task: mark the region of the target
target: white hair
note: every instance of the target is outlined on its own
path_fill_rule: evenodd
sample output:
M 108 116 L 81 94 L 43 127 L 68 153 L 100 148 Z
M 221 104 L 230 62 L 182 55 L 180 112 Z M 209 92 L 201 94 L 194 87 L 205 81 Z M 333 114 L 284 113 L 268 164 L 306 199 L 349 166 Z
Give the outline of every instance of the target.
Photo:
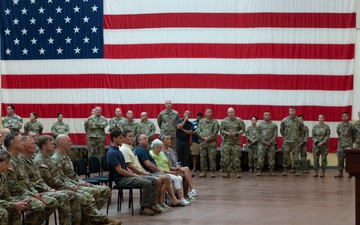
M 163 145 L 162 141 L 158 139 L 155 139 L 152 143 L 151 145 L 151 149 L 153 149 L 157 147 L 162 147 Z

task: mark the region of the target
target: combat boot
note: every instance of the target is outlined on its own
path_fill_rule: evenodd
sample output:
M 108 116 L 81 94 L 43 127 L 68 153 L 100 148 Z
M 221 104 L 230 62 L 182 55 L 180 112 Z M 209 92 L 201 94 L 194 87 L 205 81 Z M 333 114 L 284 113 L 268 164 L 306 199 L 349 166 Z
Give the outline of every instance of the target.
M 325 177 L 325 169 L 322 169 L 320 175 L 320 177 Z
M 257 171 L 256 177 L 257 176 L 261 176 L 262 168 L 259 168 Z
M 248 172 L 251 173 L 253 173 L 253 169 L 254 168 L 250 167 Z
M 215 172 L 216 171 L 211 171 L 211 178 L 215 178 L 216 177 Z
M 202 171 L 199 176 L 201 178 L 207 177 L 206 176 L 206 172 L 204 171 Z
M 289 172 L 290 173 L 294 173 L 294 169 L 290 169 Z
M 276 175 L 273 168 L 270 168 L 270 176 L 276 176 Z
M 236 175 L 237 178 L 241 178 L 241 172 L 239 170 L 237 173 L 237 177 Z
M 295 168 L 295 174 L 296 176 L 300 176 L 299 168 Z
M 339 170 L 337 176 L 336 174 L 335 178 L 342 178 L 343 176 L 343 170 Z
M 287 176 L 288 168 L 286 166 L 284 169 L 283 167 L 283 172 L 282 176 Z
M 315 168 L 313 177 L 318 177 L 318 169 L 317 171 Z
M 253 173 L 257 173 L 257 168 L 255 167 L 254 166 Z
M 119 220 L 115 220 L 108 218 L 107 217 L 106 223 L 109 224 L 117 225 L 121 225 L 123 223 Z
M 223 172 L 223 178 L 229 178 L 230 176 L 230 172 Z

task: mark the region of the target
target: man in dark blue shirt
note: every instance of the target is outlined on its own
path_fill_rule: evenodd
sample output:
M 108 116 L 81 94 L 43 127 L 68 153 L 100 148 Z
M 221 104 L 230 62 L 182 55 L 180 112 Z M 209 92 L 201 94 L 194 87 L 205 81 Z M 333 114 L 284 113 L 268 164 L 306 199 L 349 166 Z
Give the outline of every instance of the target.
M 111 146 L 107 153 L 107 159 L 109 166 L 109 171 L 112 177 L 118 185 L 131 185 L 142 188 L 142 194 L 140 215 L 153 215 L 156 213 L 162 213 L 153 204 L 153 198 L 156 192 L 156 180 L 151 181 L 146 179 L 144 179 L 140 176 L 127 170 L 125 159 L 122 153 L 119 149 L 122 143 L 123 136 L 120 130 L 114 129 L 110 134 L 111 142 Z
M 177 152 L 178 160 L 181 164 L 181 166 L 185 167 L 189 167 L 189 163 L 190 145 L 190 138 L 193 133 L 193 124 L 188 120 L 190 116 L 190 112 L 191 111 L 187 110 L 184 113 L 184 118 L 181 118 L 176 121 L 177 126 L 176 137 L 176 148 Z

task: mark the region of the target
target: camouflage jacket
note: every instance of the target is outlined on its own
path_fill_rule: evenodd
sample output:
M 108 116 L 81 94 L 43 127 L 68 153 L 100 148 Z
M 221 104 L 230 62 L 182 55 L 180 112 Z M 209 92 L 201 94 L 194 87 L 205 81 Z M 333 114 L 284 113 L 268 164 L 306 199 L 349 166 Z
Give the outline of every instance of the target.
M 196 133 L 199 137 L 200 143 L 204 140 L 205 137 L 207 137 L 211 140 L 209 141 L 216 141 L 216 138 L 219 131 L 219 124 L 217 120 L 213 119 L 213 118 L 209 120 L 205 118 L 204 118 L 199 121 L 199 122 L 197 130 L 195 131 Z
M 149 120 L 148 120 L 145 122 L 141 121 L 140 123 L 139 130 L 139 134 L 144 134 L 148 137 L 149 141 L 152 141 L 154 137 L 156 130 L 155 124 Z
M 352 147 L 352 146 L 356 139 L 356 136 L 357 132 L 355 126 L 350 122 L 346 123 L 342 122 L 337 127 L 337 133 L 339 138 L 338 141 L 338 145 L 342 147 Z
M 300 134 L 304 132 L 304 125 L 303 123 L 298 117 L 292 118 L 290 116 L 283 119 L 280 124 L 280 132 L 281 134 L 284 138 L 284 143 L 287 142 L 294 142 L 299 143 L 303 140 L 300 140 Z
M 133 132 L 134 136 L 135 137 L 138 133 L 139 135 L 139 130 L 140 126 L 138 122 L 134 120 L 133 119 L 130 123 L 127 119 L 120 125 L 122 125 L 122 129 L 121 129 L 122 131 L 129 130 Z
M 263 144 L 265 144 L 265 142 L 275 143 L 278 133 L 278 128 L 276 124 L 271 121 L 268 122 L 264 120 L 265 121 L 261 121 L 258 126 L 259 128 L 259 142 Z
M 245 133 L 247 142 L 247 145 L 250 146 L 252 145 L 251 141 L 254 140 L 258 142 L 259 141 L 260 131 L 259 127 L 257 126 L 253 127 L 255 126 L 252 126 L 252 125 L 248 127 Z
M 15 200 L 10 196 L 10 194 L 7 183 L 7 179 L 4 173 L 1 173 L 0 176 L 0 207 L 5 209 L 8 210 L 12 208 L 13 207 L 13 203 L 11 203 Z
M 31 131 L 35 132 L 38 137 L 42 132 L 43 130 L 43 126 L 40 122 L 36 121 L 34 122 L 30 121 L 26 123 L 25 122 L 24 128 L 24 132 L 27 134 Z
M 312 139 L 314 144 L 319 143 L 317 142 L 322 142 L 326 145 L 324 146 L 328 146 L 328 142 L 330 135 L 331 132 L 329 127 L 326 123 L 322 124 L 319 123 L 315 125 L 312 130 Z
M 20 133 L 20 129 L 22 128 L 23 124 L 23 120 L 20 116 L 16 115 L 12 116 L 13 117 L 8 116 L 4 117 L 2 121 L 2 127 L 10 129 L 11 132 L 16 132 Z
M 54 154 L 51 156 L 51 160 L 55 166 L 58 171 L 60 171 L 60 173 L 63 177 L 63 179 L 76 185 L 80 185 L 80 184 L 84 183 L 83 179 L 79 176 L 76 174 L 72 161 L 68 155 L 63 156 L 63 155 L 56 150 Z
M 301 144 L 301 142 L 303 143 L 307 143 L 309 138 L 309 129 L 308 127 L 304 125 L 304 129 L 302 133 L 300 133 L 299 140 Z
M 109 127 L 108 132 L 110 133 L 116 128 L 120 129 L 122 132 L 121 128 L 122 130 L 122 124 L 125 120 L 125 118 L 121 117 L 122 118 L 114 117 L 110 119 L 109 122 Z
M 109 124 L 104 116 L 95 117 L 97 116 L 93 115 L 88 118 L 87 123 L 88 128 L 87 129 L 87 137 L 90 138 L 105 138 L 105 127 Z
M 233 120 L 232 120 L 228 117 L 221 122 L 220 127 L 220 134 L 222 137 L 224 142 L 226 142 L 240 144 L 240 139 L 241 135 L 245 133 L 246 129 L 245 124 L 241 119 L 237 117 Z M 226 132 L 234 132 L 238 133 L 234 136 L 230 136 L 226 135 Z M 200 122 L 199 125 L 200 127 Z
M 160 128 L 160 133 L 163 134 L 172 135 L 170 136 L 175 137 L 177 129 L 176 122 L 180 117 L 178 112 L 174 110 L 169 111 L 165 110 L 163 110 L 158 116 L 157 120 L 159 128 Z
M 59 123 L 57 122 L 52 125 L 51 130 L 53 137 L 55 138 L 60 134 L 64 134 L 68 135 L 70 134 L 70 130 L 69 125 L 64 123 Z

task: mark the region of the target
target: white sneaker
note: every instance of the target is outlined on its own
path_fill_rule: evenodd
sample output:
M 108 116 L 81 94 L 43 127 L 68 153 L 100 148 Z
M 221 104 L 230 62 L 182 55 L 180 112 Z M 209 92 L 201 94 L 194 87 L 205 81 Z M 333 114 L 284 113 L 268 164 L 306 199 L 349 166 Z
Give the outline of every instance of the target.
M 167 212 L 167 209 L 164 208 L 158 204 L 157 203 L 156 208 L 162 212 L 163 213 Z
M 189 201 L 187 202 L 192 203 L 196 201 L 196 198 L 193 196 L 188 195 L 190 196 L 184 200 Z
M 165 209 L 168 210 L 168 211 L 173 209 L 173 208 L 168 206 L 168 205 L 164 203 L 163 202 L 160 206 Z
M 188 202 L 185 198 L 183 198 L 180 200 L 183 205 L 188 206 L 192 203 Z
M 198 195 L 195 189 L 193 189 L 187 193 L 189 194 L 187 195 L 194 197 L 198 196 Z

